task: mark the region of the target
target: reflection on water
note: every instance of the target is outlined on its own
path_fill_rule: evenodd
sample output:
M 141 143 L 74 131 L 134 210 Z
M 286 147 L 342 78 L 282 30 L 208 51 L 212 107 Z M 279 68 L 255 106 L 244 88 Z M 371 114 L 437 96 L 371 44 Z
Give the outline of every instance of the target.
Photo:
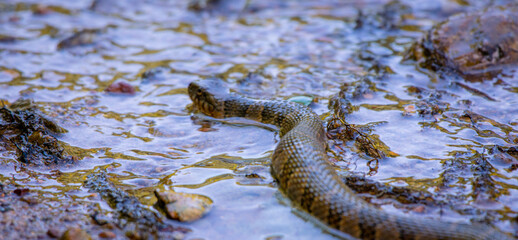
M 500 76 L 496 79 L 479 82 L 470 82 L 441 76 L 401 60 L 405 50 L 435 23 L 454 13 L 473 10 L 485 6 L 483 1 L 442 1 L 435 3 L 417 3 L 402 0 L 394 9 L 384 1 L 281 1 L 251 1 L 244 10 L 217 8 L 202 12 L 187 11 L 187 1 L 99 1 L 91 8 L 92 1 L 46 1 L 17 0 L 0 2 L 0 101 L 7 105 L 21 98 L 31 98 L 46 115 L 69 131 L 58 138 L 70 153 L 83 159 L 76 164 L 55 170 L 22 167 L 12 151 L 0 151 L 0 181 L 34 190 L 41 199 L 56 207 L 71 201 L 96 202 L 82 185 L 88 174 L 106 170 L 117 185 L 129 191 L 150 207 L 155 203 L 154 188 L 209 195 L 215 206 L 207 217 L 190 224 L 177 224 L 193 229 L 187 236 L 211 239 L 237 238 L 276 239 L 330 239 L 334 238 L 297 215 L 278 192 L 269 173 L 269 158 L 278 138 L 274 132 L 252 125 L 212 121 L 193 116 L 186 88 L 191 81 L 216 75 L 224 78 L 234 91 L 256 97 L 285 99 L 302 95 L 315 97 L 314 110 L 327 120 L 330 112 L 326 105 L 343 84 L 361 81 L 361 75 L 376 76 L 370 91 L 349 100 L 354 109 L 345 117 L 350 124 L 371 125 L 371 131 L 397 155 L 379 160 L 377 173 L 367 178 L 390 185 L 401 186 L 453 198 L 462 207 L 429 207 L 423 212 L 409 211 L 414 215 L 464 222 L 487 221 L 508 232 L 516 232 L 518 190 L 517 157 L 508 149 L 518 144 L 517 76 Z M 336 164 L 339 171 L 348 170 L 361 174 L 369 173 L 369 158 L 357 152 L 353 144 L 345 144 L 345 151 Z M 96 29 L 94 37 L 76 46 L 58 49 L 58 43 L 84 29 Z M 108 93 L 103 91 L 113 82 L 125 82 L 136 88 L 134 95 Z M 398 213 L 409 212 L 390 201 L 372 200 L 388 211 Z M 433 106 L 441 106 L 442 112 L 434 111 Z M 487 163 L 480 169 L 480 161 Z

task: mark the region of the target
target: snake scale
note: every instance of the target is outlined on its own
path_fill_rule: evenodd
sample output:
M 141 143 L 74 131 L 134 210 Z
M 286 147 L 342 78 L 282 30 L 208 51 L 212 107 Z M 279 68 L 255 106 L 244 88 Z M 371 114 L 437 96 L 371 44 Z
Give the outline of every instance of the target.
M 477 224 L 470 225 L 466 224 L 441 222 L 436 220 L 389 214 L 369 204 L 358 196 L 348 187 L 342 181 L 329 162 L 326 152 L 327 142 L 322 122 L 318 116 L 308 108 L 300 104 L 286 101 L 274 100 L 257 100 L 248 98 L 229 92 L 228 88 L 224 86 L 221 80 L 215 79 L 207 79 L 190 83 L 188 90 L 189 95 L 195 106 L 203 113 L 215 118 L 242 117 L 279 127 L 280 140 L 273 153 L 271 167 L 271 173 L 278 182 L 280 190 L 296 205 L 326 225 L 345 233 L 349 236 L 360 239 L 511 239 L 509 236 L 489 226 Z

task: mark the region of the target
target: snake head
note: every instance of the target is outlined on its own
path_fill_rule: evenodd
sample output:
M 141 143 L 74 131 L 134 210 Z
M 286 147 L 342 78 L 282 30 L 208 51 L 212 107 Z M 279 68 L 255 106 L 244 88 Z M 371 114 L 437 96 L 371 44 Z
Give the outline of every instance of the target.
M 196 108 L 205 114 L 215 118 L 224 118 L 224 103 L 226 99 L 230 96 L 229 89 L 224 85 L 222 80 L 218 79 L 206 79 L 195 81 L 190 83 L 188 87 L 188 91 L 190 99 L 192 100 Z

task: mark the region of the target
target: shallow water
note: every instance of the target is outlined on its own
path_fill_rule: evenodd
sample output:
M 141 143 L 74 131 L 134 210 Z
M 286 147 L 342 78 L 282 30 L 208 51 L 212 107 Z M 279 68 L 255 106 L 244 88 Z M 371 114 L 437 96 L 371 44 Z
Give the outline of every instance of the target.
M 339 92 L 341 84 L 359 81 L 363 75 L 376 76 L 376 90 L 351 101 L 360 108 L 345 119 L 353 124 L 375 124 L 372 130 L 397 156 L 380 160 L 375 174 L 367 177 L 386 184 L 457 197 L 458 203 L 470 206 L 476 211 L 460 212 L 450 208 L 429 207 L 422 214 L 398 207 L 391 201 L 371 200 L 388 211 L 462 222 L 487 220 L 503 231 L 517 233 L 518 197 L 518 171 L 509 169 L 510 163 L 503 161 L 491 161 L 490 180 L 498 192 L 494 194 L 474 192 L 472 182 L 477 180 L 477 172 L 470 168 L 456 168 L 454 162 L 469 162 L 476 153 L 487 154 L 492 145 L 507 147 L 518 145 L 518 76 L 508 75 L 481 82 L 470 82 L 462 79 L 442 77 L 411 62 L 401 62 L 404 51 L 436 23 L 455 13 L 475 10 L 488 4 L 481 1 L 440 1 L 436 3 L 401 1 L 410 10 L 402 13 L 380 15 L 387 1 L 256 1 L 252 1 L 245 9 L 227 9 L 223 7 L 201 12 L 187 11 L 187 1 L 99 1 L 93 10 L 90 1 L 13 1 L 0 1 L 0 36 L 14 37 L 15 41 L 0 41 L 0 101 L 11 103 L 20 98 L 32 98 L 38 107 L 68 132 L 59 136 L 59 140 L 84 156 L 76 165 L 60 168 L 61 175 L 40 167 L 21 168 L 12 152 L 0 152 L 0 181 L 31 189 L 42 199 L 58 207 L 65 200 L 95 202 L 81 185 L 89 173 L 106 170 L 119 186 L 132 192 L 145 204 L 151 207 L 155 203 L 154 189 L 172 189 L 209 196 L 215 204 L 209 215 L 196 222 L 182 225 L 192 229 L 187 238 L 226 239 L 334 239 L 320 228 L 298 216 L 277 190 L 269 173 L 269 159 L 278 137 L 273 131 L 246 123 L 213 121 L 192 111 L 186 88 L 191 81 L 216 75 L 225 79 L 233 90 L 252 97 L 283 99 L 303 95 L 317 98 L 312 108 L 327 121 L 330 114 L 327 104 L 330 98 Z M 440 99 L 447 106 L 442 114 L 420 116 L 416 113 L 405 113 L 405 107 L 416 103 L 418 98 L 408 90 L 411 85 L 432 92 L 443 91 Z M 336 170 L 367 174 L 369 158 L 357 153 L 352 149 L 338 160 Z M 83 29 L 99 29 L 91 44 L 64 49 L 56 49 L 60 41 Z M 111 83 L 125 81 L 136 88 L 135 95 L 108 93 L 104 91 Z M 487 118 L 471 124 L 461 117 L 467 110 Z M 155 79 L 142 79 L 142 72 L 161 66 L 163 70 Z M 49 10 L 41 14 L 35 14 L 36 3 L 43 3 Z M 462 86 L 479 90 L 491 98 L 484 97 Z M 243 80 L 249 72 L 256 73 L 255 79 Z M 257 173 L 261 178 L 246 178 L 247 173 Z M 449 171 L 459 174 L 444 180 Z M 358 9 L 362 9 L 364 17 L 358 17 Z

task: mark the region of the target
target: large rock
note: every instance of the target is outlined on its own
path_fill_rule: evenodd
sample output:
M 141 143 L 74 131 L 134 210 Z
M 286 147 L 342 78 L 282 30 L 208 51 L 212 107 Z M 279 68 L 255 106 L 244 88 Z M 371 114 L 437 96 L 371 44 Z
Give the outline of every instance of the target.
M 516 68 L 518 61 L 518 6 L 500 6 L 487 9 L 479 12 L 457 15 L 450 18 L 431 29 L 423 40 L 416 44 L 408 56 L 418 60 L 424 60 L 425 66 L 430 67 L 435 70 L 440 70 L 444 69 L 456 71 L 467 80 L 478 80 L 491 78 L 506 70 Z

